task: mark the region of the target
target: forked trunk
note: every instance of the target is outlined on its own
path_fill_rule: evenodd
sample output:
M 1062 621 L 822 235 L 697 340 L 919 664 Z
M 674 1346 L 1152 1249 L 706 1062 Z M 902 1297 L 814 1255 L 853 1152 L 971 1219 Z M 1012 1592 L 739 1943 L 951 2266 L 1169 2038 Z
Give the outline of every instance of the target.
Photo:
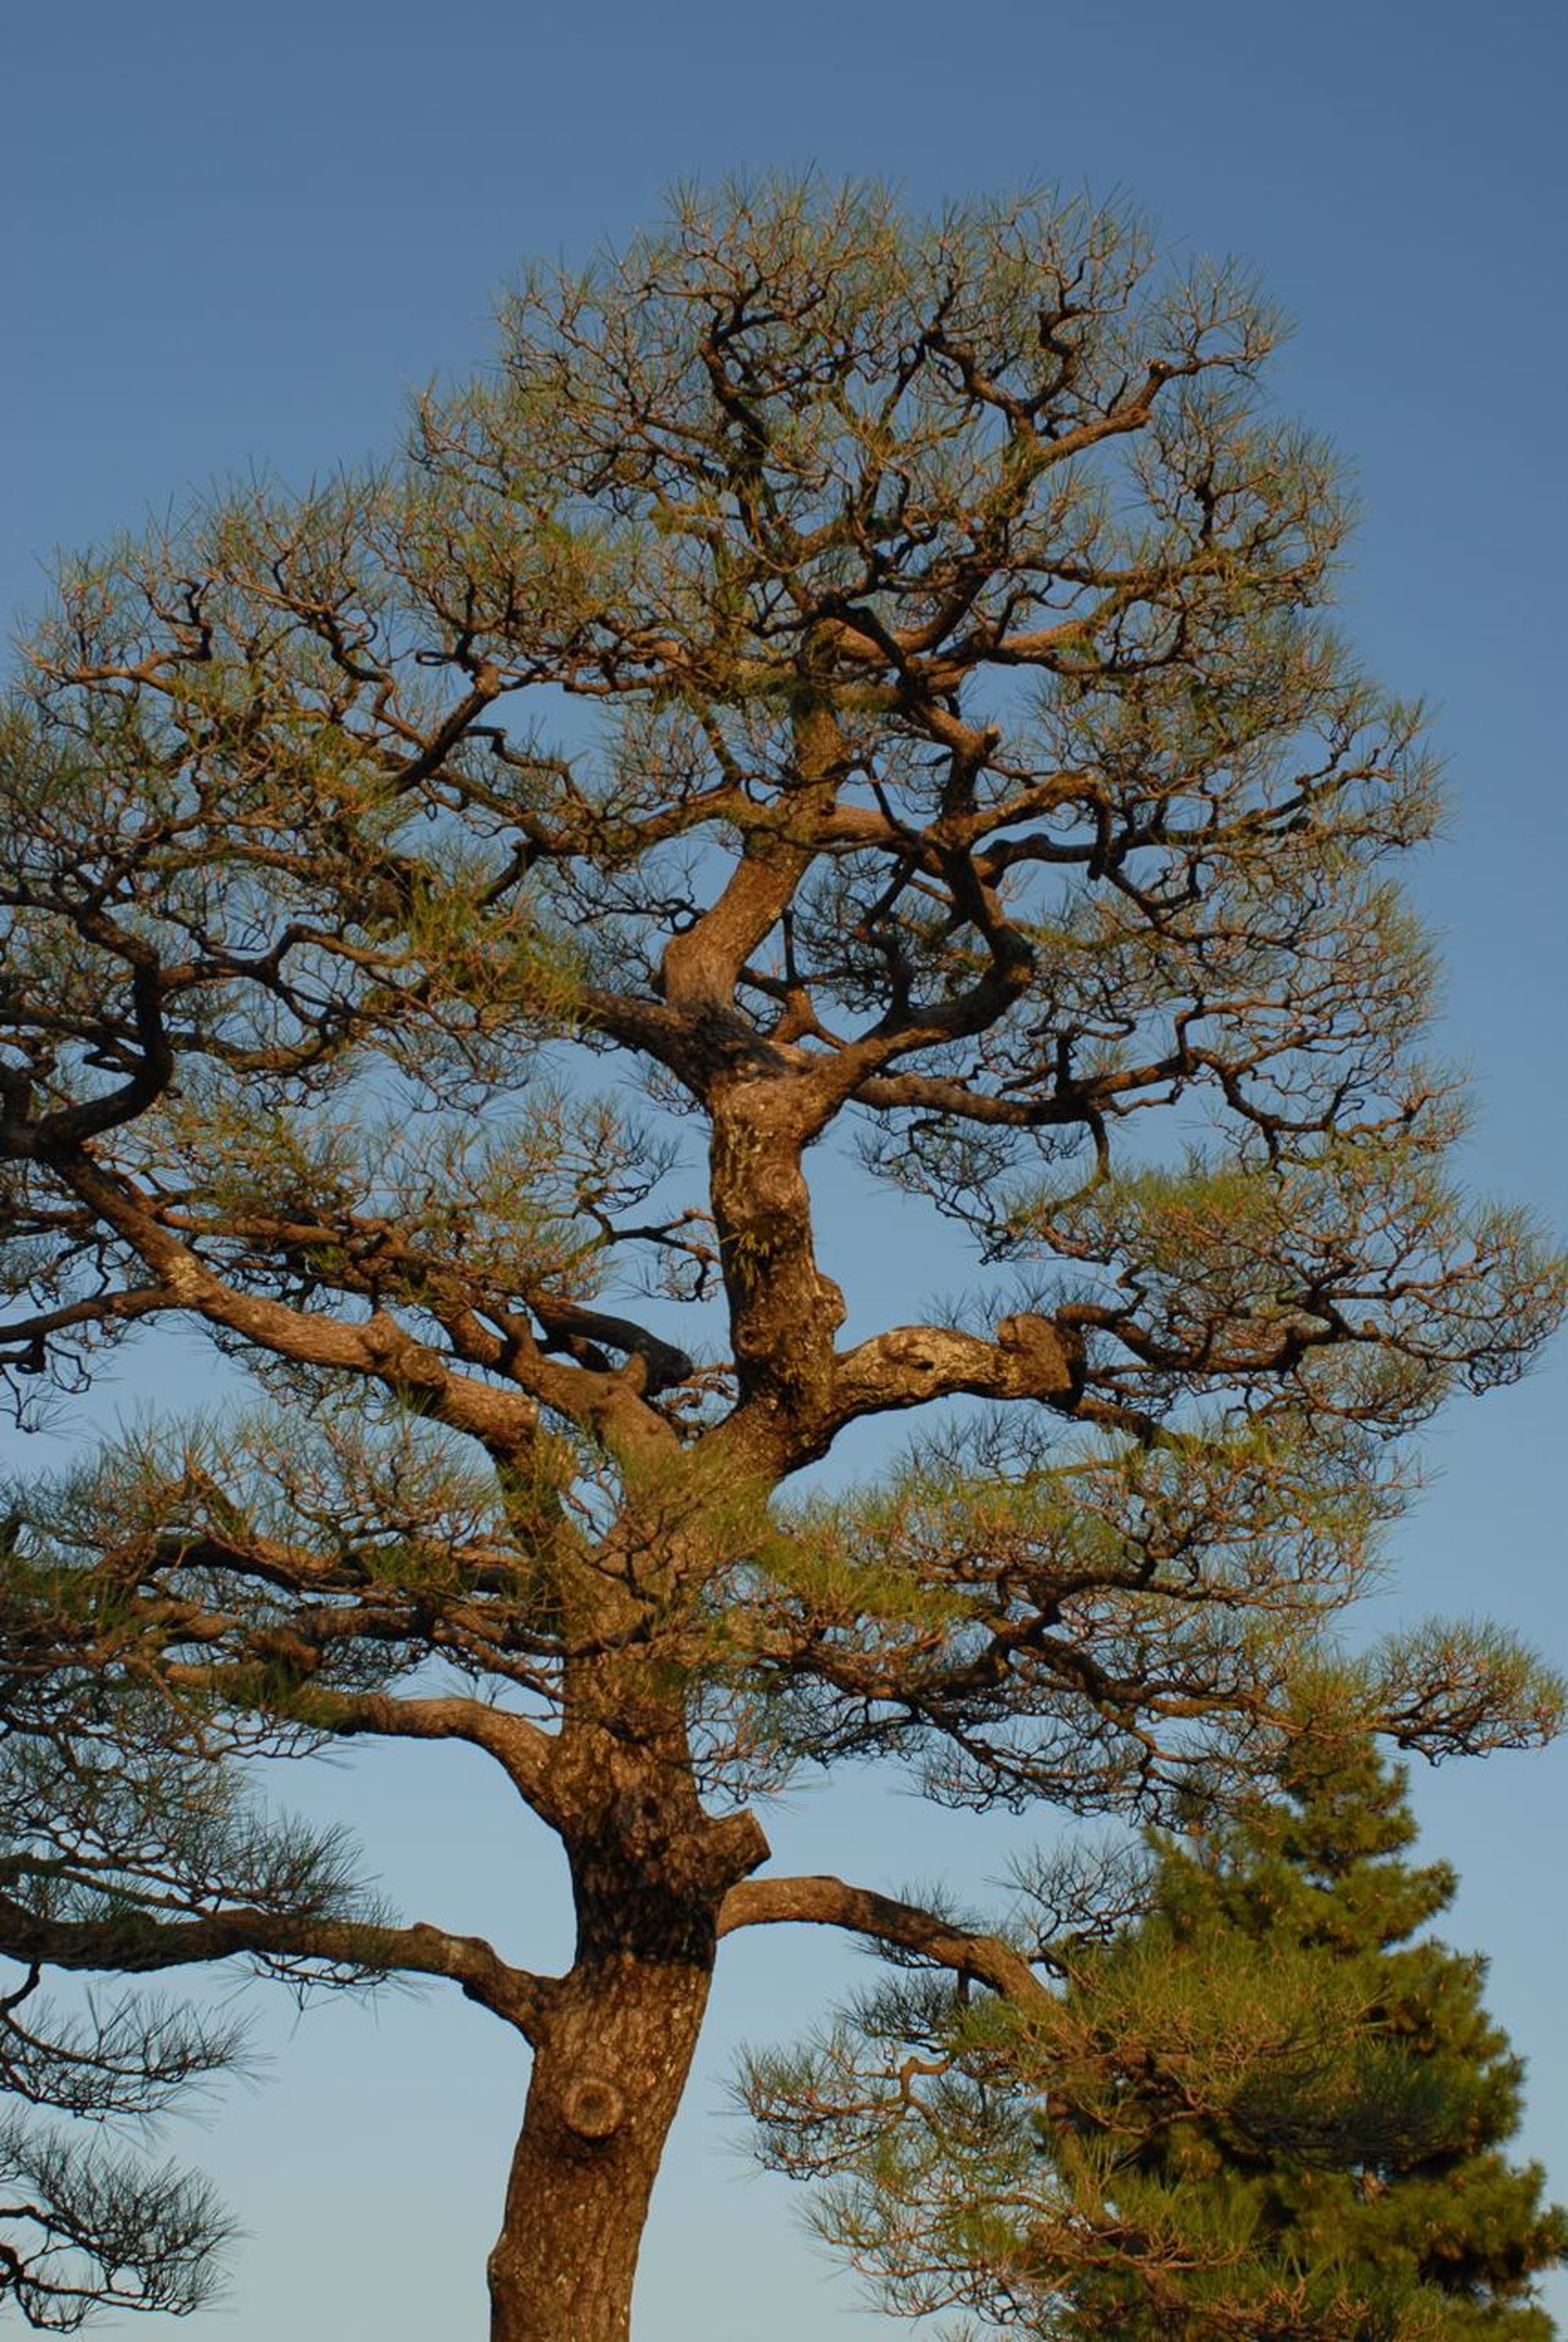
M 488 2262 L 492 2342 L 628 2342 L 634 2278 L 649 2199 L 670 2125 L 683 2093 L 706 2003 L 712 1970 L 711 1938 L 706 1959 L 649 1960 L 628 1950 L 575 1968 L 535 2055 L 524 2119 L 509 2178 L 503 2231 Z

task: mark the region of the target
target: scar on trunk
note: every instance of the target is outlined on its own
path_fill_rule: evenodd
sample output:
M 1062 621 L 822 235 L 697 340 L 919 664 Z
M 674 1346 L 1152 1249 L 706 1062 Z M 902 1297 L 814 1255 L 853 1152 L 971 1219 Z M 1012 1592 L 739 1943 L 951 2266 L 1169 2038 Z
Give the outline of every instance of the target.
M 563 2094 L 561 2101 L 562 2115 L 568 2127 L 581 2137 L 596 2140 L 610 2137 L 621 2125 L 626 2115 L 625 2097 L 618 2087 L 606 2079 L 587 2074 L 575 2079 Z

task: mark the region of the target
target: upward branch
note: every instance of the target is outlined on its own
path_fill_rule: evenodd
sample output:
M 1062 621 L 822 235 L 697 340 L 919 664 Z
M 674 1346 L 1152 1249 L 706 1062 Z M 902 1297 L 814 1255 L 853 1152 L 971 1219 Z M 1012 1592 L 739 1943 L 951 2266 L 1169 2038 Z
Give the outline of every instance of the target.
M 984 1983 L 1024 2007 L 1049 1998 L 1047 1991 L 1027 1959 L 993 1935 L 960 1928 L 925 1910 L 875 1891 L 854 1887 L 830 1876 L 748 1879 L 731 1888 L 718 1915 L 721 1936 L 745 1927 L 787 1923 L 828 1926 L 853 1932 Z

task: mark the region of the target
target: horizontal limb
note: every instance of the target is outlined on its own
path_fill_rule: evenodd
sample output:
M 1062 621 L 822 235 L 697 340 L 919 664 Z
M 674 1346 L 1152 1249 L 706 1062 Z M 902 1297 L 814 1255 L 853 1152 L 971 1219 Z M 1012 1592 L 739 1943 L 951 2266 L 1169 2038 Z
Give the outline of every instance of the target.
M 550 1980 L 508 1965 L 484 1938 L 455 1935 L 422 1922 L 402 1927 L 240 1907 L 176 1921 L 150 1920 L 141 1912 L 104 1919 L 53 1919 L 0 1893 L 0 1951 L 20 1961 L 75 1971 L 114 1970 L 123 1974 L 146 1974 L 240 1957 L 315 1962 L 339 1968 L 444 1977 L 458 1984 L 466 1997 L 492 2010 L 533 2040 L 548 2000 Z

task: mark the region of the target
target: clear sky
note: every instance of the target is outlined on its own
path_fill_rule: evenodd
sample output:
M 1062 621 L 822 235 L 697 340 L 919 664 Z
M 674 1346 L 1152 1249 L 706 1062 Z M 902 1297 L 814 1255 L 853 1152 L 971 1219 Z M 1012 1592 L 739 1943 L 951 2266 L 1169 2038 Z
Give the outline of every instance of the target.
M 1568 23 L 1559 0 L 1121 0 L 1117 6 L 802 0 L 751 16 L 714 0 L 649 6 L 276 0 L 260 7 L 23 0 L 8 26 L 4 131 L 3 601 L 37 601 L 48 551 L 137 524 L 219 475 L 256 466 L 296 481 L 386 447 L 410 385 L 483 359 L 494 294 L 524 255 L 577 255 L 651 218 L 672 181 L 738 168 L 817 167 L 899 182 L 913 205 L 1044 180 L 1134 197 L 1184 247 L 1244 255 L 1298 325 L 1280 393 L 1351 457 L 1366 505 L 1344 616 L 1370 666 L 1403 691 L 1430 695 L 1455 791 L 1452 828 L 1418 878 L 1451 962 L 1445 1045 L 1473 1067 L 1482 1113 L 1470 1175 L 1564 1221 L 1567 813 L 1561 703 L 1565 525 L 1562 409 L 1568 354 L 1562 123 Z M 229 2305 L 179 2327 L 155 2318 L 131 2331 L 235 2342 L 411 2342 L 483 2332 L 483 2273 L 524 2077 L 487 2019 L 433 1997 L 390 1996 L 377 2007 L 273 2011 L 266 2087 L 225 2100 L 205 2135 L 171 2139 L 214 2168 L 250 2229 Z M 731 1950 L 699 2081 L 655 2207 L 636 2342 L 781 2342 L 896 2334 L 813 2256 L 784 2184 L 748 2178 L 722 2086 L 737 2039 L 786 2034 L 855 1962 L 841 1945 L 759 1935 Z M 1568 2043 L 1562 2019 L 1568 1748 L 1445 1770 L 1417 1785 L 1428 1849 L 1457 1863 L 1464 1886 L 1448 1936 L 1492 1954 L 1491 2005 L 1531 2064 L 1529 2144 L 1568 2196 Z M 1490 1611 L 1568 1660 L 1560 1520 L 1566 1356 L 1516 1390 L 1454 1410 L 1431 1439 L 1433 1486 L 1400 1536 L 1393 1610 Z M 396 1752 L 318 1780 L 311 1799 L 355 1812 L 390 1884 L 418 1917 L 506 1934 L 521 1957 L 547 1965 L 563 1946 L 558 1873 L 454 1752 Z M 1020 1825 L 963 1823 L 849 1787 L 831 1808 L 803 1801 L 771 1825 L 782 1862 L 874 1880 L 995 1874 Z M 899 1267 L 870 1228 L 830 1238 L 882 1292 L 897 1295 Z M 128 1379 L 120 1396 L 179 1402 L 195 1380 L 165 1363 L 158 1392 Z

